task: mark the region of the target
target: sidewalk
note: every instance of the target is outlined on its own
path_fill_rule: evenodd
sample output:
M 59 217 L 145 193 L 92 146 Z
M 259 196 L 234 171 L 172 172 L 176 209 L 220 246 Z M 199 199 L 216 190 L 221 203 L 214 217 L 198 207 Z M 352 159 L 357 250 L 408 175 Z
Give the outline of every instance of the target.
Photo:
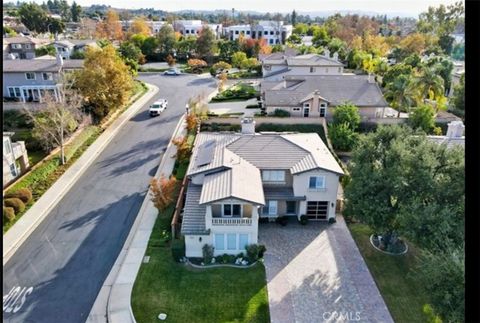
M 134 103 L 113 122 L 82 155 L 43 195 L 7 232 L 3 237 L 3 264 L 5 265 L 14 253 L 35 229 L 46 217 L 51 209 L 56 205 L 88 167 L 92 164 L 95 159 L 103 150 L 114 137 L 125 123 L 160 90 L 155 86 L 147 84 L 148 90 L 143 96 Z
M 120 322 L 136 322 L 131 309 L 131 296 L 134 284 L 144 256 L 147 248 L 148 242 L 159 211 L 155 208 L 148 192 L 146 196 L 136 219 L 132 227 L 121 252 L 103 285 L 88 317 L 86 321 L 91 323 Z M 173 171 L 176 158 L 176 147 L 170 141 L 164 155 L 161 161 L 155 177 L 159 177 L 163 174 L 168 177 Z M 180 119 L 172 136 L 172 139 L 180 135 L 185 135 L 186 131 L 185 114 Z M 105 312 L 108 316 L 108 320 L 105 314 Z

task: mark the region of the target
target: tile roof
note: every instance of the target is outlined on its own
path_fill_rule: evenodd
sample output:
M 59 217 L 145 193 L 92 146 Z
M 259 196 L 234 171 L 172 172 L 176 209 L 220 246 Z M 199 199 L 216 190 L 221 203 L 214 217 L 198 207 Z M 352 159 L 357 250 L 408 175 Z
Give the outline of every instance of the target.
M 273 82 L 269 81 L 261 83 L 262 92 L 265 88 L 265 104 L 268 106 L 297 106 L 301 105 L 303 99 L 311 95 L 314 91 L 318 90 L 319 95 L 327 99 L 334 106 L 341 104 L 345 101 L 349 101 L 360 107 L 384 107 L 388 106 L 378 85 L 376 82 L 370 83 L 367 75 L 316 75 L 314 76 L 299 76 L 285 77 L 286 82 L 291 82 L 285 88 L 284 81 Z

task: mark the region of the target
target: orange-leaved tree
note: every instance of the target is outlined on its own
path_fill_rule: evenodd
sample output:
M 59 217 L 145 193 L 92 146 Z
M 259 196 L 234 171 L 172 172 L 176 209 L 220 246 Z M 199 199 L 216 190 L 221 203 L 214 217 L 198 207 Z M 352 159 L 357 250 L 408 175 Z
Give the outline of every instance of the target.
M 195 131 L 198 124 L 198 120 L 196 115 L 193 113 L 189 113 L 186 117 L 187 128 L 188 132 L 190 132 Z
M 174 176 L 170 176 L 168 179 L 162 174 L 159 179 L 153 178 L 150 182 L 151 195 L 151 199 L 157 209 L 161 212 L 165 211 L 165 210 L 174 200 L 177 180 Z
M 172 140 L 172 142 L 177 148 L 177 152 L 176 156 L 179 162 L 182 162 L 187 161 L 190 156 L 191 150 L 187 140 L 187 137 L 179 137 Z

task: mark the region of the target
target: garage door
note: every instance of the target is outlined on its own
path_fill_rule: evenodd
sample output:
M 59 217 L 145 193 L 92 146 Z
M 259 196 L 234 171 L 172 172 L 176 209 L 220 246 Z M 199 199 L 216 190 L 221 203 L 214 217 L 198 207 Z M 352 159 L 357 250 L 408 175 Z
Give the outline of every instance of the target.
M 314 220 L 325 220 L 327 219 L 328 207 L 328 201 L 308 201 L 307 204 L 307 215 L 309 219 Z

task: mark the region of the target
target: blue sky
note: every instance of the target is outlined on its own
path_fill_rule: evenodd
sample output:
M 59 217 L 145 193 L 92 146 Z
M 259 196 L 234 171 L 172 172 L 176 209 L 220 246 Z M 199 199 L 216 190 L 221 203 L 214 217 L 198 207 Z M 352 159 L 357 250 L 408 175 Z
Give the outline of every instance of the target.
M 392 12 L 397 13 L 399 12 L 406 13 L 416 16 L 420 13 L 427 10 L 428 6 L 437 6 L 441 4 L 447 5 L 455 2 L 455 0 L 244 0 L 240 1 L 224 0 L 146 0 L 76 0 L 76 2 L 83 6 L 89 6 L 93 4 L 106 4 L 116 8 L 152 8 L 173 11 L 188 9 L 192 9 L 197 10 L 202 9 L 206 10 L 223 9 L 249 10 L 263 12 L 290 12 L 294 9 L 301 12 L 310 11 L 323 11 L 352 10 L 371 11 L 388 14 Z M 43 0 L 34 0 L 38 3 L 42 3 Z M 74 0 L 67 0 L 70 3 Z

